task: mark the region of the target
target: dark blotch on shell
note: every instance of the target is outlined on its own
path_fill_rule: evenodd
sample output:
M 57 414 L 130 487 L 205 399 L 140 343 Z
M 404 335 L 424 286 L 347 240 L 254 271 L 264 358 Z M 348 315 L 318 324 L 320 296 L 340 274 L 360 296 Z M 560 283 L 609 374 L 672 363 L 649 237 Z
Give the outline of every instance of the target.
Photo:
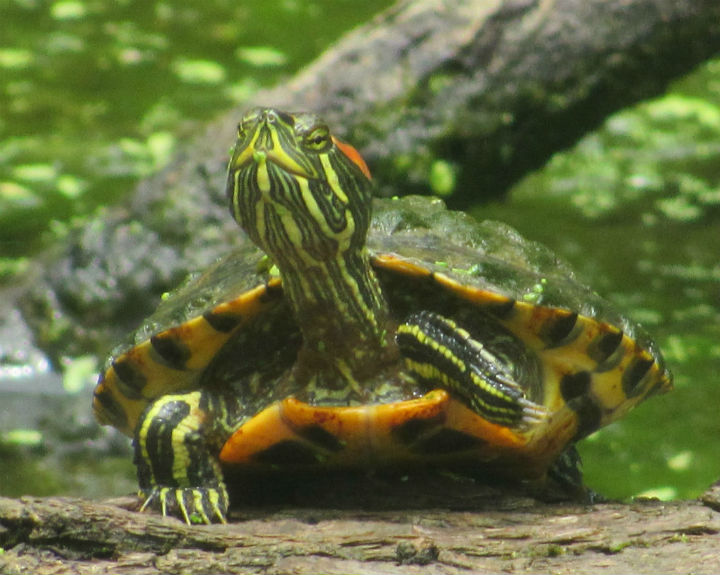
M 654 363 L 653 357 L 645 357 L 641 356 L 634 359 L 625 371 L 622 377 L 622 384 L 624 393 L 630 398 L 637 396 L 643 392 L 643 386 L 640 385 L 646 375 Z
M 191 355 L 190 351 L 186 344 L 170 330 L 156 335 L 151 338 L 151 344 L 153 349 L 161 359 L 162 363 L 172 368 L 180 370 L 185 369 L 187 362 Z
M 568 403 L 573 400 L 584 395 L 588 392 L 591 382 L 591 374 L 586 371 L 579 371 L 581 372 L 570 373 L 563 376 L 560 386 L 563 399 Z
M 241 314 L 228 312 L 217 312 L 213 309 L 202 314 L 204 318 L 212 328 L 219 332 L 228 333 L 234 330 L 241 322 L 243 318 Z
M 103 416 L 107 418 L 112 425 L 118 428 L 123 429 L 128 426 L 127 415 L 121 405 L 116 402 L 112 394 L 107 390 L 105 389 L 95 394 L 94 398 L 99 403 L 102 408 Z
M 573 334 L 573 330 L 577 322 L 578 314 L 575 312 L 564 312 L 558 311 L 544 322 L 540 329 L 539 335 L 549 348 L 557 347 L 565 345 L 574 339 Z
M 342 450 L 344 446 L 340 440 L 334 435 L 317 425 L 311 425 L 295 430 L 298 435 L 303 438 L 322 449 L 333 452 L 336 452 Z
M 112 362 L 112 367 L 118 379 L 117 385 L 123 395 L 130 399 L 140 399 L 143 397 L 141 392 L 147 383 L 147 379 L 141 369 L 136 365 L 135 361 L 127 356 L 122 356 Z

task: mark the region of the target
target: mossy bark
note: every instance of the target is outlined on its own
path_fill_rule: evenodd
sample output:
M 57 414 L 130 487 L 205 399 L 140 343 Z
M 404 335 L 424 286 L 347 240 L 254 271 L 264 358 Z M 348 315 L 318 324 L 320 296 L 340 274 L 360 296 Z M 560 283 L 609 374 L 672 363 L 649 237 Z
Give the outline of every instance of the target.
M 707 504 L 700 501 L 615 503 L 584 505 L 566 503 L 546 504 L 522 496 L 455 488 L 444 496 L 444 504 L 421 507 L 400 497 L 384 508 L 275 507 L 234 512 L 228 525 L 188 526 L 178 520 L 127 510 L 137 505 L 135 498 L 99 502 L 66 498 L 0 498 L 0 572 L 7 574 L 84 573 L 114 572 L 119 574 L 188 573 L 447 573 L 639 573 L 720 573 L 720 514 L 717 510 L 717 495 L 709 492 Z

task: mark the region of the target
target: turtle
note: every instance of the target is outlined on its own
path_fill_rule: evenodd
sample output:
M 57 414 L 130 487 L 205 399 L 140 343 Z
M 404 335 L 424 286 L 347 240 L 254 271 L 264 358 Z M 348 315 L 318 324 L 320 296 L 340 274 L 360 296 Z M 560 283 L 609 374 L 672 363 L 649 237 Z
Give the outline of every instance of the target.
M 231 214 L 242 229 L 235 249 L 168 296 L 128 341 L 113 352 L 94 390 L 93 407 L 97 419 L 132 437 L 142 506 L 193 523 L 226 522 L 230 502 L 225 477 L 230 469 L 254 469 L 287 474 L 316 470 L 466 464 L 507 481 L 542 481 L 553 473 L 576 483 L 580 473 L 573 452 L 576 442 L 621 417 L 647 397 L 672 389 L 672 377 L 657 346 L 644 330 L 582 283 L 546 248 L 522 238 L 510 227 L 497 222 L 479 222 L 431 197 L 374 198 L 370 169 L 355 148 L 332 134 L 327 124 L 315 113 L 256 108 L 243 115 L 228 168 L 227 198 Z

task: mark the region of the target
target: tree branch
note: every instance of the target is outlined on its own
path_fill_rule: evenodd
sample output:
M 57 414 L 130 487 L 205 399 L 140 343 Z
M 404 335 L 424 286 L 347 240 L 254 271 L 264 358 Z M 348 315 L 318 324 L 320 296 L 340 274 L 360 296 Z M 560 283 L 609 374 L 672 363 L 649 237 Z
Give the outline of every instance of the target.
M 542 166 L 552 154 L 568 146 L 596 126 L 610 113 L 662 92 L 672 80 L 720 51 L 720 5 L 712 0 L 681 1 L 671 0 L 465 0 L 449 3 L 440 0 L 404 1 L 371 23 L 350 34 L 287 85 L 263 93 L 254 99 L 259 103 L 318 110 L 357 144 L 371 164 L 380 170 L 387 194 L 411 188 L 427 192 L 433 162 L 442 157 L 461 171 L 455 200 L 463 204 L 505 194 L 507 188 L 528 172 Z

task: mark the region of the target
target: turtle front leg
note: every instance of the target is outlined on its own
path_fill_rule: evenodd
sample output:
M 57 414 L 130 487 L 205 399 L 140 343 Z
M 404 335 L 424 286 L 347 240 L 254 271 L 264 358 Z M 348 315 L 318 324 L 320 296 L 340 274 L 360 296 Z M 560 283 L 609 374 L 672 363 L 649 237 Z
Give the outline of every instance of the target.
M 229 500 L 218 458 L 218 453 L 230 433 L 220 423 L 222 414 L 226 413 L 223 399 L 206 391 L 195 391 L 187 393 L 162 396 L 149 405 L 139 420 L 135 435 L 134 445 L 136 465 L 141 497 L 145 498 L 141 511 L 149 507 L 159 510 L 164 515 L 173 515 L 183 519 L 188 523 L 201 523 L 225 522 Z
M 408 370 L 419 380 L 429 385 L 443 388 L 463 399 L 471 409 L 490 422 L 513 428 L 532 425 L 544 417 L 546 409 L 526 398 L 524 389 L 519 385 L 507 360 L 495 353 L 454 321 L 434 312 L 422 311 L 409 316 L 397 329 L 396 339 Z

